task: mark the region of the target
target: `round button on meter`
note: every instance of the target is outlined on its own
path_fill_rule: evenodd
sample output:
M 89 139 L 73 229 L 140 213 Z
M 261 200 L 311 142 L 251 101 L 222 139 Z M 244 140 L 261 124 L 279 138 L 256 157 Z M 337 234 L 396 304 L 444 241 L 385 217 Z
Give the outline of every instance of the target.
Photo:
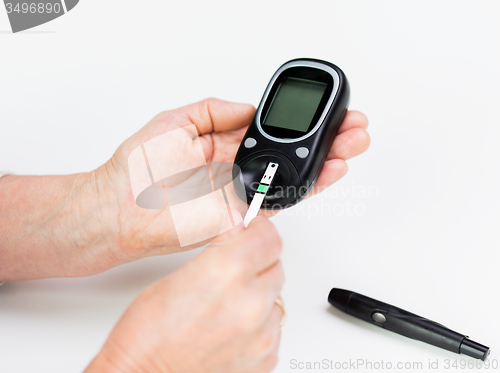
M 253 148 L 257 143 L 257 141 L 253 138 L 250 137 L 245 140 L 244 145 L 247 148 Z
M 309 149 L 305 147 L 301 147 L 296 149 L 296 153 L 297 157 L 304 159 L 305 157 L 306 159 L 309 154 Z

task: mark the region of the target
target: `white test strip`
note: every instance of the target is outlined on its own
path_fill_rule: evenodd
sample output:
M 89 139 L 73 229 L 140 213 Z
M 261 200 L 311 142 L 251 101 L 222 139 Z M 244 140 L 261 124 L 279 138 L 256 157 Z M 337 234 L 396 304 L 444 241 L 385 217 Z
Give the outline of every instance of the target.
M 276 163 L 269 163 L 263 176 L 261 180 L 258 188 L 243 221 L 244 226 L 247 227 L 250 222 L 257 216 L 266 195 L 269 187 L 275 175 L 279 165 Z

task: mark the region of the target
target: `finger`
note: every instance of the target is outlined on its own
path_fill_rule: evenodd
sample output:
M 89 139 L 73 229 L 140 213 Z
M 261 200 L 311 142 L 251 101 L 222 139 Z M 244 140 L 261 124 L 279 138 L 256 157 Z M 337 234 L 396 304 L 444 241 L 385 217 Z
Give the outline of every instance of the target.
M 362 113 L 358 111 L 348 111 L 342 123 L 338 133 L 340 134 L 351 129 L 356 128 L 366 129 L 368 126 L 368 118 Z
M 344 160 L 340 159 L 333 159 L 325 162 L 319 177 L 311 193 L 308 197 L 312 196 L 319 193 L 339 180 L 347 173 L 348 169 L 348 165 Z
M 249 104 L 234 103 L 212 98 L 211 98 L 177 109 L 174 111 L 184 113 L 196 127 L 201 135 L 208 133 L 227 131 L 241 128 L 250 124 L 255 112 L 255 108 Z
M 218 274 L 223 273 L 231 278 L 240 277 L 256 277 L 259 273 L 272 265 L 278 261 L 282 246 L 281 240 L 274 225 L 266 218 L 257 216 L 245 230 L 241 225 L 235 228 L 233 232 L 228 232 L 229 239 L 222 242 L 218 239 L 216 243 L 209 246 L 194 259 L 203 269 L 204 273 L 213 273 Z
M 254 284 L 259 290 L 267 295 L 268 301 L 274 304 L 274 300 L 279 296 L 283 287 L 285 279 L 283 267 L 280 260 L 274 264 L 258 276 L 255 281 Z
M 278 338 L 278 345 L 275 350 L 270 354 L 262 361 L 260 363 L 256 368 L 251 371 L 253 373 L 268 373 L 272 372 L 277 365 L 278 361 L 279 340 L 281 339 L 281 332 Z
M 246 230 L 236 237 L 237 244 L 241 248 L 236 252 L 239 262 L 243 264 L 250 275 L 257 276 L 262 272 L 277 262 L 282 250 L 282 241 L 275 226 L 266 217 L 257 217 L 250 222 Z
M 249 345 L 246 350 L 247 356 L 260 365 L 267 357 L 277 350 L 280 341 L 281 333 L 280 325 L 283 314 L 281 308 L 274 303 L 272 311 L 261 327 L 251 336 Z
M 361 154 L 368 149 L 371 140 L 368 132 L 361 128 L 352 128 L 338 135 L 337 135 L 329 152 L 327 158 L 328 160 L 338 158 L 345 160 L 347 160 Z

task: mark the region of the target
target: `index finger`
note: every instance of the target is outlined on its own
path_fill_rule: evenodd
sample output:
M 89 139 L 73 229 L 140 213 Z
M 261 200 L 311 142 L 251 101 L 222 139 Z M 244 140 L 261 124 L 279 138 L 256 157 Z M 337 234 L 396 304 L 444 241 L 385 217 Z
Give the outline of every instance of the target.
M 351 110 L 347 112 L 347 113 L 339 129 L 338 134 L 340 134 L 349 130 L 356 128 L 366 129 L 369 123 L 367 117 L 362 112 Z

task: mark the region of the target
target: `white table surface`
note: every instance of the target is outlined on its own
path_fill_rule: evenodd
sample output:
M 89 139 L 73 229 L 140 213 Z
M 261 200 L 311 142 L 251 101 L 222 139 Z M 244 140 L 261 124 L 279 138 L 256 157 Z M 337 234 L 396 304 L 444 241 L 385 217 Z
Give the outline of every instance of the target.
M 159 112 L 212 96 L 257 105 L 270 76 L 283 62 L 296 57 L 317 57 L 338 64 L 348 76 L 352 90 L 351 108 L 363 111 L 369 116 L 372 145 L 366 154 L 349 161 L 349 174 L 323 195 L 310 199 L 272 219 L 284 240 L 283 260 L 287 279 L 283 294 L 289 317 L 283 332 L 280 360 L 276 373 L 335 371 L 328 368 L 305 369 L 307 363 L 329 361 L 340 370 L 352 370 L 349 361 L 377 364 L 406 364 L 410 371 L 431 371 L 429 361 L 444 371 L 446 364 L 471 359 L 399 336 L 333 310 L 325 300 L 331 287 L 343 287 L 385 301 L 430 318 L 491 347 L 491 360 L 500 359 L 499 285 L 500 281 L 500 176 L 499 116 L 500 88 L 500 4 L 496 1 L 284 1 L 278 2 L 84 0 L 67 15 L 23 34 L 11 35 L 6 14 L 0 6 L 0 169 L 22 174 L 62 174 L 93 170 L 108 159 L 119 144 Z M 127 305 L 149 284 L 173 271 L 198 253 L 194 251 L 165 257 L 148 258 L 89 278 L 59 279 L 9 283 L 0 288 L 0 373 L 81 372 L 98 350 Z

